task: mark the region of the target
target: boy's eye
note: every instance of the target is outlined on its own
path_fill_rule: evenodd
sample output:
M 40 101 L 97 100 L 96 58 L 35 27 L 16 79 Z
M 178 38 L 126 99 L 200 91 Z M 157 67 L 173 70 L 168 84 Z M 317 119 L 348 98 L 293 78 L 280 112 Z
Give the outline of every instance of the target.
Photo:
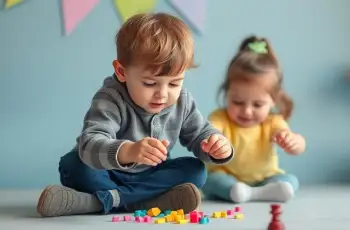
M 181 85 L 182 81 L 183 80 L 176 80 L 178 81 L 174 81 L 170 83 L 170 86 L 175 87 L 179 87 Z
M 156 84 L 155 82 L 144 82 L 142 83 L 146 86 L 152 86 Z

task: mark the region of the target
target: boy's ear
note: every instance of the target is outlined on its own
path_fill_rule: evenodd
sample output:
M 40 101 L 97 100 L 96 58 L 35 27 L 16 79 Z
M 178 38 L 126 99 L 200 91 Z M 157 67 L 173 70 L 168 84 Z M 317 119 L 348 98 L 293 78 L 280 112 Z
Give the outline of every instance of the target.
M 114 70 L 115 73 L 117 77 L 120 82 L 125 82 L 125 70 L 123 66 L 122 66 L 118 60 L 114 60 L 112 64 L 113 64 Z

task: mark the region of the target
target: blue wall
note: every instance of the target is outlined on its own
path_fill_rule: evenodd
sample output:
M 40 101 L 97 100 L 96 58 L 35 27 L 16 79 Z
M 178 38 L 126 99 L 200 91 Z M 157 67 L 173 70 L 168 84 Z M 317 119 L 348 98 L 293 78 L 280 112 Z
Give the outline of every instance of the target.
M 300 157 L 291 157 L 281 153 L 281 164 L 283 168 L 298 175 L 302 183 L 330 183 L 346 182 L 350 180 L 350 119 L 350 84 L 344 80 L 346 71 L 350 69 L 350 50 L 348 46 L 350 39 L 350 0 L 305 0 L 284 1 L 276 0 L 264 1 L 230 0 L 208 1 L 208 10 L 206 28 L 204 36 L 195 35 L 197 60 L 202 65 L 197 69 L 188 73 L 185 84 L 193 93 L 198 102 L 199 109 L 206 115 L 217 106 L 215 99 L 216 88 L 221 82 L 227 63 L 235 51 L 241 39 L 248 34 L 255 33 L 269 37 L 277 52 L 285 70 L 286 88 L 296 101 L 295 115 L 291 122 L 293 128 L 305 135 L 308 142 L 307 153 Z M 27 0 L 26 2 L 9 10 L 0 9 L 0 103 L 1 107 L 0 120 L 0 187 L 18 187 L 29 188 L 42 187 L 49 183 L 58 183 L 57 166 L 60 156 L 72 147 L 82 126 L 82 119 L 89 105 L 92 95 L 100 86 L 104 77 L 112 73 L 111 61 L 115 58 L 114 35 L 121 22 L 111 1 L 103 0 L 69 37 L 62 36 L 62 27 L 59 1 Z M 157 10 L 175 13 L 166 1 L 158 1 Z M 187 154 L 183 147 L 177 146 L 175 151 L 178 156 Z M 0 0 L 1 6 L 4 0 Z M 202 86 L 198 87 L 200 81 Z

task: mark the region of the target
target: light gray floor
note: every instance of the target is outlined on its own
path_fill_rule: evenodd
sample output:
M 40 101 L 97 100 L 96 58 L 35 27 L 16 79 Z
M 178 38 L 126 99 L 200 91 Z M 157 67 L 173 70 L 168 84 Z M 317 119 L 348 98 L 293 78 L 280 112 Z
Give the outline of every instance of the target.
M 156 229 L 164 229 L 164 227 L 171 229 L 187 229 L 192 228 L 199 229 L 262 230 L 266 229 L 270 219 L 270 208 L 268 203 L 252 203 L 242 204 L 241 206 L 245 216 L 245 220 L 221 219 L 214 219 L 207 225 L 188 224 L 184 225 L 170 224 L 160 224 L 162 225 L 139 223 L 134 222 L 128 223 L 111 223 L 112 215 L 98 216 L 78 216 L 51 218 L 39 218 L 35 211 L 35 207 L 40 191 L 10 191 L 0 190 L 0 229 L 8 230 L 21 229 L 45 229 L 56 230 L 54 229 L 68 230 L 72 229 L 77 230 L 82 229 L 86 230 L 93 229 L 126 229 L 130 230 L 143 228 L 141 230 Z M 294 200 L 287 204 L 282 205 L 283 213 L 282 218 L 287 230 L 333 230 L 350 230 L 350 214 L 349 210 L 350 198 L 350 186 L 325 186 L 323 187 L 314 187 L 304 188 L 299 192 Z M 234 206 L 232 204 L 224 203 L 216 203 L 204 201 L 200 209 L 208 214 L 217 211 L 225 210 Z

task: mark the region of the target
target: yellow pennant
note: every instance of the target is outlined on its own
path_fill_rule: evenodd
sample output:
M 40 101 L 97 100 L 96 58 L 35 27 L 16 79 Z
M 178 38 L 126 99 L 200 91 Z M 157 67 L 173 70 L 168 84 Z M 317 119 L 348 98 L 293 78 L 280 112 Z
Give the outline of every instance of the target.
M 156 0 L 114 0 L 115 5 L 123 22 L 124 22 L 130 17 L 138 13 L 142 13 L 152 11 L 156 4 Z
M 5 0 L 5 8 L 7 9 L 12 7 L 18 4 L 23 2 L 23 0 Z

